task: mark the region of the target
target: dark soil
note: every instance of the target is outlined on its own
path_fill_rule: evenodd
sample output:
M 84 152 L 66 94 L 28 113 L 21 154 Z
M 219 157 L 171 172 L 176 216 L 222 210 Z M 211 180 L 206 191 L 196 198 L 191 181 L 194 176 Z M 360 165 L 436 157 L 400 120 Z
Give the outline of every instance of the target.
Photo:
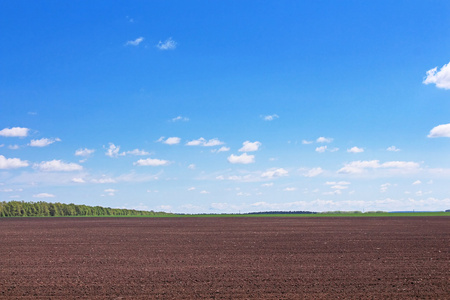
M 43 299 L 71 299 L 75 298 L 102 299 L 178 299 L 213 298 L 238 299 L 382 299 L 391 298 L 450 299 L 450 217 L 314 218 L 254 218 L 0 218 L 0 298 Z

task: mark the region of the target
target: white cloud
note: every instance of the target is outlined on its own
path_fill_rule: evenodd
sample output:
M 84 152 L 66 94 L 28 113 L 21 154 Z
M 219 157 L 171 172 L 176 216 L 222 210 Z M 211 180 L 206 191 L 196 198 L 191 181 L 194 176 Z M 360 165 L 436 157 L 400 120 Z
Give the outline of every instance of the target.
M 136 40 L 127 41 L 125 45 L 127 46 L 131 45 L 132 46 L 138 46 L 144 39 L 144 37 L 140 37 L 138 38 L 134 39 Z
M 76 150 L 75 155 L 76 156 L 80 156 L 87 157 L 91 155 L 91 154 L 95 152 L 95 150 L 94 149 L 90 149 L 84 148 L 85 149 L 80 149 Z
M 402 151 L 395 146 L 391 146 L 389 147 L 385 150 L 393 152 L 397 152 Z
M 238 150 L 240 152 L 253 152 L 258 150 L 261 145 L 262 144 L 258 141 L 253 142 L 247 141 L 246 140 L 243 144 L 243 147 Z
M 398 169 L 405 169 L 410 170 L 419 168 L 419 164 L 415 162 L 398 161 L 394 161 L 386 162 L 382 164 L 377 160 L 373 160 L 371 161 L 355 161 L 345 164 L 344 167 L 339 170 L 338 169 L 338 173 L 349 174 L 358 174 L 362 173 L 367 169 L 391 168 Z
M 220 147 L 222 148 L 216 149 L 211 150 L 211 152 L 215 153 L 226 152 L 230 150 L 230 148 L 225 146 Z
M 188 191 L 192 191 L 196 189 L 195 187 L 191 187 L 187 189 Z
M 435 84 L 437 88 L 450 89 L 450 63 L 445 65 L 438 71 L 437 72 L 437 67 L 431 69 L 426 72 L 427 76 L 426 77 L 423 81 L 424 84 Z
M 93 183 L 97 183 L 101 184 L 110 183 L 115 183 L 116 181 L 115 179 L 108 177 L 103 177 L 99 179 L 95 179 L 95 178 L 90 181 Z
M 288 171 L 283 168 L 279 168 L 277 169 L 270 169 L 265 172 L 261 174 L 261 177 L 271 179 L 273 178 L 286 176 L 288 175 Z
M 47 193 L 41 193 L 33 195 L 33 197 L 38 198 L 51 198 L 55 197 L 55 195 Z
M 166 160 L 154 159 L 149 158 L 147 159 L 141 159 L 134 163 L 134 165 L 143 166 L 165 166 L 169 164 L 170 164 L 170 162 Z
M 115 193 L 119 190 L 113 189 L 105 189 L 104 192 L 107 193 L 108 196 L 115 196 Z
M 417 180 L 412 183 L 414 185 L 418 185 L 422 183 L 420 180 Z
M 0 136 L 7 137 L 25 137 L 28 135 L 29 129 L 27 128 L 17 127 L 13 127 L 11 128 L 5 128 L 1 130 L 0 131 Z
M 83 168 L 82 166 L 75 163 L 67 163 L 63 162 L 60 160 L 53 160 L 51 161 L 44 161 L 40 163 L 35 163 L 33 167 L 42 171 L 46 172 L 61 171 L 65 172 L 78 171 L 82 170 Z
M 157 48 L 161 50 L 172 50 L 176 49 L 177 44 L 171 37 L 169 38 L 163 42 L 161 41 L 157 44 Z
M 327 150 L 327 146 L 319 146 L 321 147 L 317 147 L 315 150 L 316 152 L 323 153 Z
M 272 182 L 268 183 L 265 183 L 260 186 L 264 187 L 270 187 L 274 185 L 274 183 Z
M 182 121 L 186 122 L 190 120 L 188 119 L 190 118 L 179 116 L 176 117 L 171 119 L 172 122 Z
M 8 149 L 15 150 L 19 149 L 21 147 L 18 145 L 10 145 L 9 144 Z
M 77 183 L 85 183 L 85 180 L 82 178 L 74 178 L 73 177 L 72 182 Z
M 270 115 L 262 116 L 262 118 L 266 121 L 271 121 L 280 117 L 276 114 L 272 114 L 274 115 Z
M 316 142 L 319 143 L 331 143 L 333 140 L 333 138 L 320 137 L 318 138 L 317 138 Z
M 196 165 L 194 164 L 190 164 L 189 166 L 188 164 L 188 169 L 194 170 L 196 167 Z
M 315 168 L 313 168 L 307 171 L 304 175 L 306 177 L 314 177 L 320 175 L 322 172 L 323 174 L 323 169 L 319 167 Z
M 58 142 L 61 141 L 59 138 L 51 139 L 45 138 L 41 138 L 43 139 L 35 140 L 31 140 L 30 144 L 28 144 L 32 147 L 44 147 L 54 143 L 58 141 Z
M 208 140 L 208 141 L 202 137 L 198 139 L 190 141 L 185 144 L 188 146 L 203 146 L 207 147 L 216 146 L 224 144 L 225 143 L 221 141 L 216 138 Z
M 349 149 L 347 149 L 347 152 L 352 153 L 360 153 L 364 152 L 364 149 L 363 148 L 359 148 L 355 146 L 356 147 L 353 147 Z
M 246 153 L 244 153 L 240 155 L 235 155 L 233 154 L 228 157 L 228 161 L 233 164 L 247 164 L 254 163 L 255 161 L 255 156 L 253 155 L 249 155 Z
M 211 192 L 205 191 L 207 190 L 203 190 L 199 193 L 202 194 L 208 194 Z
M 163 142 L 164 144 L 171 145 L 175 145 L 180 143 L 181 139 L 182 138 L 176 137 L 170 137 L 168 138 L 164 141 Z
M 283 191 L 290 191 L 288 192 L 293 191 L 297 190 L 297 188 L 293 187 L 285 187 L 287 188 L 283 189 Z
M 313 142 L 314 141 L 302 140 L 302 144 L 307 145 L 308 144 L 312 144 Z
M 388 187 L 389 187 L 393 184 L 387 183 L 383 184 L 381 184 L 380 187 L 380 192 L 384 193 L 385 192 L 387 191 Z
M 109 143 L 109 147 L 105 153 L 106 156 L 110 156 L 108 157 L 114 158 L 119 156 L 120 146 L 116 146 L 112 143 Z
M 6 158 L 5 156 L 1 155 L 0 156 L 0 169 L 13 169 L 18 168 L 25 167 L 29 166 L 29 163 L 18 158 Z
M 450 137 L 450 122 L 449 124 L 445 124 L 439 125 L 433 128 L 430 132 L 428 136 L 429 138 L 444 137 Z
M 341 181 L 337 182 L 333 181 L 328 181 L 324 184 L 329 185 L 350 185 L 351 183 L 352 182 L 345 181 Z
M 123 154 L 139 156 L 149 155 L 152 153 L 146 152 L 148 151 L 137 149 L 133 149 L 135 150 L 127 151 L 121 154 L 122 156 Z

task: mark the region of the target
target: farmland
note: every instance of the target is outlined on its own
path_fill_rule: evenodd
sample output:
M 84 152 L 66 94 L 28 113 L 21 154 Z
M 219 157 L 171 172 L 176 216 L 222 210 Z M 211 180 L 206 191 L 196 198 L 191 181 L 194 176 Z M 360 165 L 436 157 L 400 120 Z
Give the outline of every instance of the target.
M 102 299 L 119 298 L 130 299 L 143 298 L 166 299 L 212 298 L 288 299 L 299 298 L 309 299 L 362 298 L 429 298 L 442 299 L 450 297 L 450 248 L 450 218 L 445 216 L 425 217 L 395 217 L 337 218 L 257 217 L 207 218 L 0 218 L 0 298 L 13 298 L 32 299 L 39 298 L 70 299 L 82 297 Z

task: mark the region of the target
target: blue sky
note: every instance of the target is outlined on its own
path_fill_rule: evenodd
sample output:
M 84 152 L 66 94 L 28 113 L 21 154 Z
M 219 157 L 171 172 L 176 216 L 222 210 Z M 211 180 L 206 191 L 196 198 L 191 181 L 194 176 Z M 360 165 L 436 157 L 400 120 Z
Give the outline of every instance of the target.
M 0 9 L 0 200 L 45 201 L 180 212 L 238 212 L 276 210 L 442 210 L 450 208 L 450 139 L 450 2 L 441 1 L 94 1 L 1 1 Z

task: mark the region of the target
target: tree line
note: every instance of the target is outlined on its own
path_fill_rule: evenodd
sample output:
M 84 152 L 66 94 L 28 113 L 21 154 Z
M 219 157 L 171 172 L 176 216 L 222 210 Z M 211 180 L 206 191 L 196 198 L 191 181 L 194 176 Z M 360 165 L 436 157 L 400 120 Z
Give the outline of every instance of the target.
M 12 201 L 6 202 L 0 202 L 0 217 L 21 217 L 34 216 L 38 217 L 57 216 L 130 216 L 155 215 L 166 214 L 152 211 L 144 211 L 128 209 L 123 209 L 95 206 L 67 204 L 57 202 L 55 203 L 50 203 L 42 201 L 36 202 Z

